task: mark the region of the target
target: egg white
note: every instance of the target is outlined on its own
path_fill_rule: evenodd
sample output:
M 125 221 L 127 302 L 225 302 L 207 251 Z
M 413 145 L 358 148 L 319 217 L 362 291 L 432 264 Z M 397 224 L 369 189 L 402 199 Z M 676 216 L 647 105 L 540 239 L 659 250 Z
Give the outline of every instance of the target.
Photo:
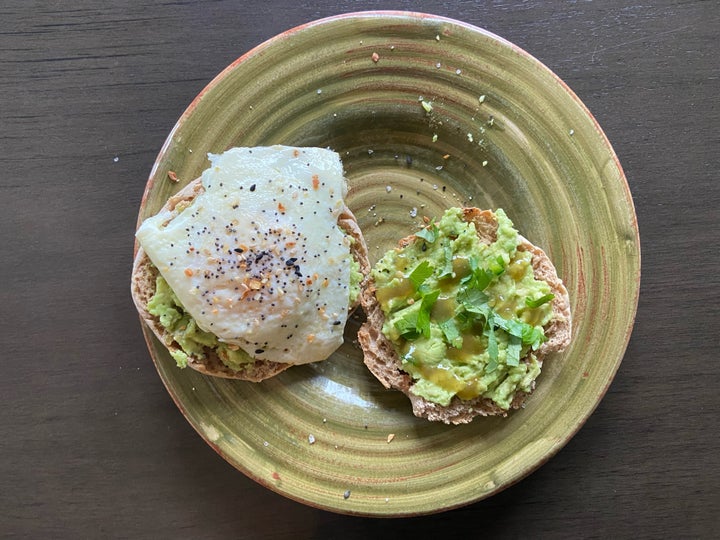
M 221 154 L 208 154 L 212 166 L 202 174 L 203 193 L 197 196 L 188 207 L 172 218 L 165 211 L 144 221 L 136 235 L 140 244 L 200 328 L 217 336 L 220 341 L 237 345 L 254 358 L 286 363 L 300 364 L 323 360 L 341 345 L 349 306 L 350 260 L 350 240 L 337 225 L 347 191 L 339 155 L 323 148 L 273 147 L 233 148 Z

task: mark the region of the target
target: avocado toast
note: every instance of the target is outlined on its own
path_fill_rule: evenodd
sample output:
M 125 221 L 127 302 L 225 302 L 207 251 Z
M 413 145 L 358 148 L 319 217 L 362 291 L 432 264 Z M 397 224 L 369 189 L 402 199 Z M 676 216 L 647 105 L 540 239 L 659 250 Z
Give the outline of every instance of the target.
M 548 256 L 518 233 L 502 210 L 495 212 L 473 208 L 449 209 L 441 220 L 402 240 L 376 264 L 364 283 L 360 301 L 368 317 L 358 334 L 366 366 L 385 387 L 399 390 L 409 397 L 415 415 L 429 420 L 457 424 L 470 422 L 475 416 L 506 415 L 509 410 L 521 407 L 534 388 L 543 363 L 550 353 L 564 350 L 571 338 L 571 318 L 568 294 Z
M 338 155 L 326 149 L 277 147 L 234 148 L 220 155 L 209 155 L 213 166 L 167 201 L 159 213 L 145 220 L 137 231 L 138 245 L 133 268 L 131 294 L 142 319 L 164 344 L 180 368 L 187 366 L 208 375 L 260 382 L 296 364 L 325 360 L 343 341 L 343 331 L 348 313 L 358 304 L 359 284 L 369 267 L 365 243 L 354 216 L 344 203 L 346 188 Z

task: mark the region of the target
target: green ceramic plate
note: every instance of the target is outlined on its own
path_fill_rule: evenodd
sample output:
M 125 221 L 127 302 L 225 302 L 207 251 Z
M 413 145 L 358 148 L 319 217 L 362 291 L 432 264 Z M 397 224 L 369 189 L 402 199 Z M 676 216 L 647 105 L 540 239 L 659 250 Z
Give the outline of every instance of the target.
M 297 501 L 341 513 L 382 516 L 414 515 L 440 511 L 488 497 L 529 474 L 565 445 L 596 407 L 618 369 L 632 329 L 639 290 L 640 254 L 637 224 L 630 192 L 617 158 L 597 123 L 573 92 L 546 67 L 518 47 L 482 29 L 437 16 L 395 12 L 371 12 L 336 16 L 289 30 L 245 54 L 216 77 L 192 103 L 171 132 L 151 173 L 139 220 L 156 212 L 169 196 L 207 167 L 206 153 L 237 146 L 280 144 L 331 147 L 342 155 L 350 188 L 348 200 L 367 238 L 373 262 L 395 241 L 420 227 L 422 216 L 439 216 L 445 207 L 464 205 L 505 209 L 522 233 L 549 252 L 569 290 L 574 318 L 574 341 L 563 354 L 549 358 L 526 408 L 505 418 L 477 419 L 469 425 L 454 427 L 415 419 L 405 395 L 384 389 L 365 369 L 355 339 L 358 321 L 348 324 L 345 345 L 325 362 L 293 368 L 261 384 L 215 379 L 177 368 L 163 347 L 145 330 L 149 348 L 162 380 L 184 415 L 203 438 L 232 465 L 266 487 Z M 167 180 L 171 170 L 181 179 L 177 184 Z

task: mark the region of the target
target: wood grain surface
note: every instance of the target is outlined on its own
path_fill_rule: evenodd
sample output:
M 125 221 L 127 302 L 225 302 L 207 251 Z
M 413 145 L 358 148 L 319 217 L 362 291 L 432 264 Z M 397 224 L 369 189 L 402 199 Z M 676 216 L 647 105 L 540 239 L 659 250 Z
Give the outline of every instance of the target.
M 720 258 L 718 254 L 720 190 L 718 181 L 720 64 L 715 49 L 720 19 L 717 1 L 492 1 L 482 2 L 378 1 L 258 2 L 210 1 L 63 2 L 6 0 L 0 6 L 0 306 L 3 375 L 0 379 L 0 536 L 75 538 L 361 538 L 405 535 L 523 537 L 714 538 L 720 525 L 720 463 L 718 427 Z M 233 469 L 192 430 L 166 392 L 150 360 L 128 292 L 136 213 L 149 171 L 168 132 L 193 98 L 216 74 L 247 50 L 286 29 L 320 17 L 365 9 L 409 9 L 453 17 L 485 28 L 523 47 L 563 78 L 594 114 L 618 153 L 634 197 L 642 241 L 643 277 L 636 326 L 619 373 L 592 417 L 564 449 L 530 477 L 488 500 L 435 516 L 390 520 L 352 518 L 309 508 L 270 492 Z

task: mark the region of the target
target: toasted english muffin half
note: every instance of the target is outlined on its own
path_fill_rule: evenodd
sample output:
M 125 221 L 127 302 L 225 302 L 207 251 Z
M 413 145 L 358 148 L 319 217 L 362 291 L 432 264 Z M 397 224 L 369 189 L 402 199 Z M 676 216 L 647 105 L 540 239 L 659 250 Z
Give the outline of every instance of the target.
M 187 357 L 187 366 L 206 375 L 217 377 L 257 382 L 270 378 L 293 366 L 294 364 L 261 359 L 254 359 L 234 369 L 228 366 L 220 357 L 215 347 L 203 346 L 201 354 L 187 354 L 169 331 L 162 325 L 159 317 L 149 312 L 148 305 L 156 292 L 159 271 L 141 247 L 137 244 L 131 279 L 131 295 L 141 319 L 170 352 L 173 357 L 179 353 Z M 351 255 L 358 263 L 363 276 L 369 272 L 370 267 L 366 245 L 356 219 L 346 205 L 340 213 L 337 224 L 352 240 L 350 247 Z M 189 206 L 196 197 L 205 191 L 202 182 L 200 177 L 190 183 L 167 201 L 162 210 L 169 212 L 168 218 L 172 219 Z M 350 311 L 354 310 L 359 304 L 359 298 L 350 307 Z
M 535 380 L 527 391 L 517 391 L 506 409 L 501 407 L 490 398 L 479 396 L 464 400 L 455 395 L 448 404 L 442 405 L 412 392 L 417 381 L 405 370 L 397 347 L 383 332 L 386 316 L 376 295 L 377 287 L 372 275 L 368 275 L 362 286 L 361 301 L 367 320 L 358 331 L 358 339 L 364 353 L 364 363 L 385 388 L 398 390 L 406 395 L 411 401 L 413 413 L 418 417 L 450 424 L 460 424 L 467 423 L 477 416 L 506 416 L 509 410 L 522 407 L 529 395 L 535 389 Z M 571 314 L 568 293 L 554 266 L 544 251 L 518 234 L 518 251 L 530 253 L 532 270 L 535 279 L 546 282 L 554 296 L 551 301 L 552 318 L 543 328 L 546 340 L 532 353 L 539 365 L 552 353 L 562 351 L 571 341 Z M 498 226 L 496 215 L 491 211 L 474 208 L 463 208 L 462 219 L 475 225 L 477 237 L 484 245 L 495 243 Z M 398 241 L 398 248 L 402 249 L 420 240 L 417 235 L 411 235 Z M 527 356 L 519 361 L 527 362 Z

